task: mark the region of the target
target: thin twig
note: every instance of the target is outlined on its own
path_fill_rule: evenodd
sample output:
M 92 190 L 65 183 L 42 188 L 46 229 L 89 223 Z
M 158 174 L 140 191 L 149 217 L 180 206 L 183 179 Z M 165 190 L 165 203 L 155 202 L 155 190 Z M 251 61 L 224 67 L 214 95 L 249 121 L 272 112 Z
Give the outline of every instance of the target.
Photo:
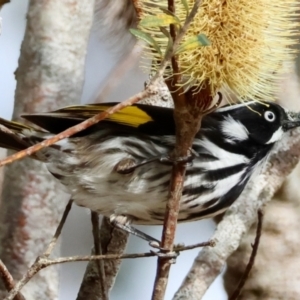
M 179 89 L 179 90 L 182 94 L 183 88 L 179 88 L 177 84 L 180 83 L 181 79 L 181 73 L 179 67 L 178 60 L 177 62 L 176 56 L 173 56 L 171 60 L 172 68 L 172 86 L 173 88 L 169 91 L 173 91 L 173 89 Z M 175 40 L 176 42 L 176 28 L 175 24 L 170 24 L 170 35 L 174 43 Z M 175 6 L 175 1 L 173 0 L 168 0 L 168 10 L 175 15 L 176 15 Z
M 12 276 L 2 261 L 1 259 L 0 261 L 0 275 L 4 285 L 7 290 L 8 291 L 12 290 L 15 286 L 15 284 L 14 280 Z M 24 296 L 19 292 L 19 294 L 18 292 L 14 298 L 14 300 L 25 300 Z
M 137 102 L 147 96 L 151 94 L 151 90 L 152 86 L 150 88 L 143 91 L 131 97 L 125 101 L 120 103 L 105 111 L 76 125 L 71 127 L 64 131 L 48 139 L 34 145 L 24 150 L 18 152 L 0 161 L 0 167 L 11 163 L 15 161 L 31 155 L 36 152 L 42 149 L 50 146 L 61 140 L 71 136 L 95 124 L 96 124 L 110 115 L 120 110 L 125 107 L 133 104 Z
M 102 260 L 128 259 L 145 258 L 159 256 L 160 252 L 149 251 L 151 252 L 140 253 L 124 254 L 115 254 L 97 255 L 75 256 L 56 258 L 58 259 L 44 259 L 41 263 L 43 268 L 53 265 L 64 263 L 77 262 L 83 261 Z M 207 242 L 200 243 L 188 246 L 179 246 L 174 248 L 175 252 L 179 252 L 186 251 L 201 247 L 215 247 L 215 241 L 209 241 Z M 170 258 L 174 258 L 174 253 L 169 253 Z
M 70 211 L 72 207 L 73 200 L 71 198 L 68 202 L 68 203 L 65 208 L 63 215 L 57 228 L 55 233 L 52 238 L 48 246 L 43 255 L 46 257 L 50 257 L 48 256 L 52 253 L 53 249 L 55 246 L 60 235 L 66 220 Z
M 42 269 L 42 265 L 40 264 L 38 258 L 35 263 L 28 269 L 26 273 L 19 282 L 18 281 L 12 290 L 11 290 L 6 298 L 3 299 L 5 300 L 14 300 L 14 298 L 28 281 Z
M 252 246 L 252 252 L 245 270 L 243 275 L 237 287 L 229 299 L 230 300 L 237 300 L 244 286 L 252 268 L 254 264 L 258 249 L 259 246 L 262 229 L 263 217 L 263 213 L 261 209 L 259 209 L 258 212 L 258 222 L 257 227 L 255 240 L 253 245 Z
M 7 297 L 3 300 L 13 300 L 16 295 L 29 280 L 36 274 L 41 270 L 49 266 L 64 263 L 85 261 L 100 260 L 130 259 L 139 258 L 153 257 L 159 255 L 159 253 L 153 252 L 142 253 L 126 254 L 121 254 L 93 255 L 79 256 L 63 257 L 55 259 L 50 259 L 42 255 L 42 256 L 38 257 L 34 264 L 28 269 L 26 273 L 18 283 L 14 287 L 9 293 Z M 215 246 L 214 241 L 210 241 L 206 242 L 200 243 L 194 245 L 188 246 L 181 246 L 176 247 L 176 252 L 179 252 L 194 249 L 194 248 L 210 246 L 212 247 Z M 170 257 L 175 257 L 171 252 Z
M 94 251 L 95 255 L 102 255 L 101 243 L 100 243 L 99 222 L 99 217 L 98 213 L 91 211 L 91 218 L 93 230 L 94 246 Z M 108 295 L 106 286 L 105 282 L 106 282 L 104 266 L 104 264 L 103 260 L 98 260 L 95 262 L 97 267 L 99 279 L 101 287 L 102 297 L 101 299 L 106 300 L 108 300 Z
M 160 252 L 149 251 L 151 252 L 140 253 L 122 254 L 117 254 L 95 255 L 82 255 L 56 258 L 54 259 L 50 259 L 41 257 L 39 260 L 39 264 L 41 265 L 40 269 L 42 269 L 49 266 L 63 263 L 78 262 L 84 261 L 101 260 L 127 259 L 144 258 L 159 256 Z M 173 249 L 177 252 L 187 251 L 190 250 L 201 247 L 215 247 L 215 242 L 213 241 L 204 242 L 195 244 L 188 246 L 179 246 Z M 175 256 L 172 252 L 169 255 L 171 259 Z

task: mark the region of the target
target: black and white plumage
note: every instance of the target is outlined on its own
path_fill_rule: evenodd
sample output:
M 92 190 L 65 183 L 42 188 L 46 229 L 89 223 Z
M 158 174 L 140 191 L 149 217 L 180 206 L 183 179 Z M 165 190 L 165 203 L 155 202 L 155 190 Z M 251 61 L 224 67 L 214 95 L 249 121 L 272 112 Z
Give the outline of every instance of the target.
M 126 221 L 141 224 L 162 224 L 164 217 L 172 166 L 170 162 L 160 159 L 171 152 L 175 143 L 175 127 L 172 109 L 140 105 L 127 108 L 74 137 L 63 140 L 52 146 L 37 153 L 35 158 L 45 162 L 49 171 L 61 182 L 77 204 L 109 217 L 120 216 Z M 297 114 L 291 114 L 275 103 L 250 102 L 220 108 L 203 119 L 202 126 L 195 139 L 193 146 L 194 159 L 187 167 L 183 193 L 180 205 L 179 222 L 191 221 L 215 215 L 225 211 L 240 195 L 253 173 L 259 172 L 274 145 L 280 140 L 286 131 L 300 125 L 300 120 Z M 12 130 L 14 134 L 0 132 L 0 146 L 19 150 L 51 136 L 105 109 L 112 104 L 101 104 L 66 108 L 50 113 L 30 115 L 24 117 L 48 131 L 38 130 L 12 122 L 0 120 L 1 123 Z

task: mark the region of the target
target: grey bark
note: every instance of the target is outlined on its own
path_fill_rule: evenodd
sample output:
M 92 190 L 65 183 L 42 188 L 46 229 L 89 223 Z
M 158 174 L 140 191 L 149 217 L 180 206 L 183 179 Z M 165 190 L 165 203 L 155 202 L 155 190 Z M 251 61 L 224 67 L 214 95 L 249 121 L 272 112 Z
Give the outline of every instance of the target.
M 22 45 L 18 68 L 16 72 L 17 86 L 15 96 L 15 104 L 13 118 L 18 119 L 23 112 L 30 113 L 52 110 L 62 106 L 78 103 L 80 99 L 84 77 L 84 64 L 88 39 L 93 17 L 94 3 L 90 0 L 68 0 L 64 1 L 56 0 L 31 0 L 28 7 L 26 31 Z M 49 242 L 52 235 L 57 225 L 68 196 L 60 192 L 60 185 L 52 177 L 42 164 L 29 158 L 11 165 L 6 168 L 0 215 L 1 230 L 0 235 L 0 251 L 1 257 L 16 281 L 21 277 Z M 49 268 L 36 275 L 32 281 L 21 291 L 27 299 L 57 299 L 58 291 L 58 268 Z

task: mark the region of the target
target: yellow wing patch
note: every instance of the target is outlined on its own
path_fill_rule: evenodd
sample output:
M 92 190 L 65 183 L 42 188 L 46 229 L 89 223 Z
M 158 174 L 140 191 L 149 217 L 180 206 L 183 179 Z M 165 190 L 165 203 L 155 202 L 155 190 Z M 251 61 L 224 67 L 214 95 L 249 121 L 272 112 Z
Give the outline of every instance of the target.
M 134 127 L 138 127 L 139 125 L 144 124 L 153 120 L 146 112 L 137 107 L 133 106 L 128 106 L 130 107 L 126 107 L 118 112 L 109 116 L 107 119 L 111 120 L 115 122 Z
M 121 124 L 133 127 L 137 127 L 148 122 L 153 121 L 152 117 L 146 112 L 140 108 L 135 106 L 128 106 L 117 112 L 113 114 L 108 116 L 105 120 L 107 120 Z M 92 105 L 76 106 L 66 107 L 57 111 L 67 113 L 72 117 L 72 114 L 75 118 L 77 117 L 83 117 L 88 118 L 93 116 L 112 107 L 111 105 L 107 105 Z

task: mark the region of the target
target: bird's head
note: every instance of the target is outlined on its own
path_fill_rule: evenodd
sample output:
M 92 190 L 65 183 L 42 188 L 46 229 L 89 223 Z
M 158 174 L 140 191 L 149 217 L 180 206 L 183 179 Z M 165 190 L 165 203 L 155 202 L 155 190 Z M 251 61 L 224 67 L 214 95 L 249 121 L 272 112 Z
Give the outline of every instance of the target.
M 285 132 L 296 127 L 300 126 L 300 114 L 298 113 L 289 112 L 279 105 L 273 102 L 257 102 L 251 101 L 251 102 L 222 107 L 215 111 L 216 113 L 222 116 L 221 129 L 224 135 L 233 143 L 249 139 L 255 141 L 260 144 L 272 144 L 280 140 Z

